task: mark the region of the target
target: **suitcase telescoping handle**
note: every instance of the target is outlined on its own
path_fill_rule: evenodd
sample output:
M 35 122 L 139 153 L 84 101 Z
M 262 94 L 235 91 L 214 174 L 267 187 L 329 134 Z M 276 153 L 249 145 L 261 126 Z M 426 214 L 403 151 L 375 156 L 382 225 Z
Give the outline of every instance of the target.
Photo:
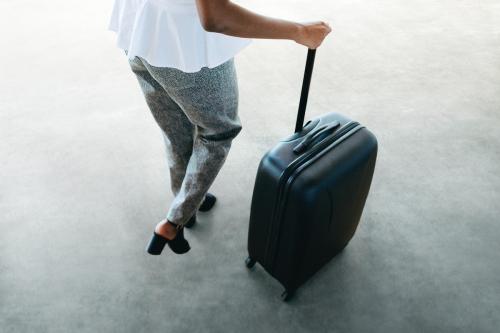
M 303 81 L 300 100 L 295 130 L 295 133 L 302 131 L 303 126 L 308 97 L 310 84 L 313 70 L 316 51 L 316 49 L 308 49 L 306 64 Z

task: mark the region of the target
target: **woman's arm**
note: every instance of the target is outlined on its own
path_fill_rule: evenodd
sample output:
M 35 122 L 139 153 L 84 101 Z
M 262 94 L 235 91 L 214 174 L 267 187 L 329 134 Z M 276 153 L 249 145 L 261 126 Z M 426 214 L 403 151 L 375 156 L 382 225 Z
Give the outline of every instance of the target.
M 303 24 L 264 16 L 252 12 L 233 3 L 229 0 L 196 0 L 198 11 L 202 25 L 206 31 L 216 32 L 238 37 L 253 38 L 276 39 L 289 39 L 313 49 L 318 48 L 326 36 L 330 33 L 331 29 L 325 22 L 319 22 Z

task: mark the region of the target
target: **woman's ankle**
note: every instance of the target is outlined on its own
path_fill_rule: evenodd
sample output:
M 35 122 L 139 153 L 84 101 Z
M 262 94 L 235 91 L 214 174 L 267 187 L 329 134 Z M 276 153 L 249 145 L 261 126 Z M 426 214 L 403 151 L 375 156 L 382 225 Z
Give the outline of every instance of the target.
M 157 225 L 155 229 L 155 232 L 168 239 L 174 239 L 177 233 L 177 229 L 176 227 L 177 225 L 167 220 L 164 220 Z

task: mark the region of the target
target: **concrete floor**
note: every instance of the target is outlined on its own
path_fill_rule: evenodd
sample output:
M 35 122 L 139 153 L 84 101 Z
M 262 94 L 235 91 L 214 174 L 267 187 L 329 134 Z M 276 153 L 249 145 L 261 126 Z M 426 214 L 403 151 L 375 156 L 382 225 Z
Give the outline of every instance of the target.
M 167 253 L 154 258 L 143 251 L 156 222 L 164 216 L 171 198 L 161 137 L 122 52 L 115 48 L 114 34 L 106 31 L 111 1 L 0 1 L 1 73 L 0 94 L 0 332 L 498 332 L 500 317 L 500 4 L 493 0 L 332 1 L 248 0 L 239 2 L 267 14 L 302 20 L 326 19 L 333 25 L 335 31 L 318 52 L 308 118 L 330 111 L 339 111 L 365 124 L 379 139 L 379 156 L 372 186 L 359 228 L 348 248 L 308 282 L 288 305 L 278 298 L 283 288 L 259 267 L 250 273 L 244 266 L 251 191 L 259 159 L 270 146 L 293 131 L 305 49 L 289 41 L 256 41 L 237 58 L 243 128 L 212 190 L 220 198 L 215 210 L 199 216 L 199 225 L 186 233 L 193 250 L 183 257 Z

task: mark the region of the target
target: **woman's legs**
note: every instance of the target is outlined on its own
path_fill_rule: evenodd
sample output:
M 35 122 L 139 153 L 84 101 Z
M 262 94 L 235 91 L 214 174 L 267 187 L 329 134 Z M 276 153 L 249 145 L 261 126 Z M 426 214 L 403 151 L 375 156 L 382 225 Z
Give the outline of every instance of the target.
M 175 197 L 179 192 L 192 151 L 193 145 L 194 126 L 185 115 L 179 106 L 171 99 L 163 88 L 150 74 L 147 69 L 139 58 L 135 57 L 129 61 L 132 70 L 136 75 L 148 106 L 154 118 L 161 129 L 165 145 L 168 164 L 169 168 L 172 191 Z
M 137 56 L 131 64 L 138 77 L 140 82 L 147 78 L 140 86 L 147 92 L 150 85 L 158 91 L 158 83 L 168 95 L 168 99 L 160 98 L 152 98 L 153 102 L 148 101 L 148 105 L 165 113 L 170 110 L 160 106 L 171 101 L 183 112 L 184 118 L 175 118 L 175 121 L 161 115 L 154 116 L 167 128 L 165 132 L 166 143 L 170 145 L 169 152 L 178 150 L 178 154 L 184 163 L 187 155 L 187 149 L 178 147 L 184 147 L 189 146 L 187 136 L 191 138 L 191 151 L 180 186 L 175 185 L 175 197 L 167 214 L 168 221 L 183 225 L 195 214 L 209 188 L 212 184 L 225 161 L 230 149 L 232 140 L 238 135 L 242 128 L 238 115 L 238 93 L 237 80 L 233 60 L 211 69 L 205 68 L 195 73 L 185 73 L 176 69 L 152 66 Z M 182 119 L 181 125 L 187 119 L 195 130 L 190 134 L 177 123 Z M 134 69 L 134 65 L 136 61 L 143 65 Z M 142 67 L 146 68 L 149 77 L 144 73 Z M 147 101 L 149 96 L 145 93 Z

